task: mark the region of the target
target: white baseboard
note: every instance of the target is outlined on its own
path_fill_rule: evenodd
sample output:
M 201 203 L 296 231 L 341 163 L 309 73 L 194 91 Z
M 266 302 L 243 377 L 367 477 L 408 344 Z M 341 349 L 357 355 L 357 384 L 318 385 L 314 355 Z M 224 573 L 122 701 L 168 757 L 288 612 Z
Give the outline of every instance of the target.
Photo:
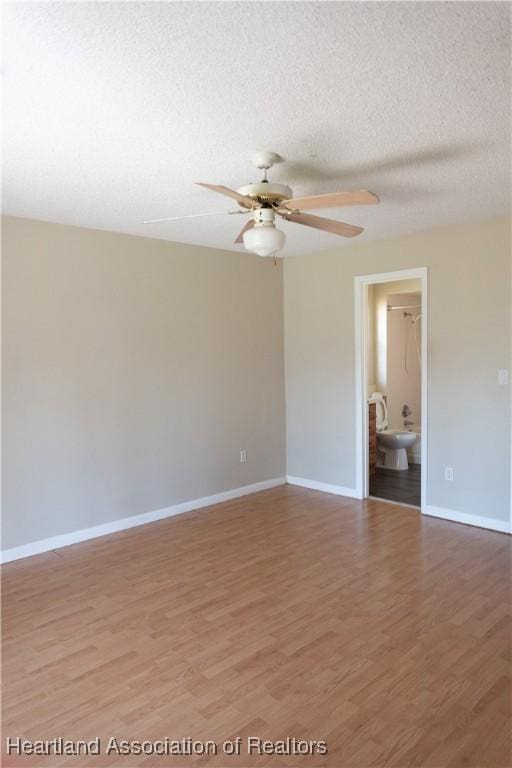
M 153 522 L 183 513 L 216 504 L 281 485 L 286 483 L 286 477 L 278 477 L 218 493 L 213 495 L 181 503 L 157 510 L 121 519 L 84 529 L 51 537 L 1 551 L 0 562 L 5 563 L 63 547 L 123 530 Z
M 286 482 L 289 484 L 333 494 L 344 496 L 351 498 L 361 499 L 362 498 L 356 489 L 344 487 L 340 486 L 293 476 L 287 475 Z
M 505 533 L 511 533 L 511 526 L 509 522 L 496 519 L 473 515 L 445 508 L 437 507 L 428 505 L 425 510 L 424 514 L 446 520 L 474 526 Z M 362 498 L 355 489 L 325 483 L 293 476 L 287 476 L 285 481 L 289 484 L 333 494 L 359 499 Z M 401 506 L 411 506 L 405 504 Z
M 351 498 L 362 498 L 355 489 L 340 486 L 288 475 L 240 487 L 209 496 L 181 503 L 157 510 L 121 519 L 84 529 L 47 538 L 2 551 L 0 555 L 0 562 L 5 563 L 56 549 L 163 519 L 190 511 L 199 509 L 288 483 L 289 484 Z M 505 533 L 511 533 L 511 526 L 509 522 L 465 513 L 434 506 L 426 506 L 425 515 Z
M 496 519 L 479 516 L 439 507 L 427 505 L 424 513 L 427 515 L 447 520 L 492 530 L 504 533 L 511 533 L 511 527 L 509 522 Z

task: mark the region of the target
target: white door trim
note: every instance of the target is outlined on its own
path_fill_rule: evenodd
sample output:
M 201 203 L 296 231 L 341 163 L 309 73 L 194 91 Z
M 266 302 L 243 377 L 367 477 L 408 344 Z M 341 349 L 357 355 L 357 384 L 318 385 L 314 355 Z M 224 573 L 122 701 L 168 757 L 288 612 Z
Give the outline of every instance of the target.
M 371 284 L 411 279 L 416 278 L 421 280 L 422 302 L 421 347 L 421 470 L 421 511 L 426 514 L 427 502 L 428 447 L 429 420 L 428 415 L 428 267 L 418 268 L 356 276 L 354 280 L 355 302 L 355 380 L 356 424 L 355 439 L 356 461 L 356 490 L 359 498 L 367 498 L 369 489 L 368 455 L 368 410 L 365 406 L 367 397 L 366 388 L 367 375 L 366 352 L 368 344 L 368 286 Z

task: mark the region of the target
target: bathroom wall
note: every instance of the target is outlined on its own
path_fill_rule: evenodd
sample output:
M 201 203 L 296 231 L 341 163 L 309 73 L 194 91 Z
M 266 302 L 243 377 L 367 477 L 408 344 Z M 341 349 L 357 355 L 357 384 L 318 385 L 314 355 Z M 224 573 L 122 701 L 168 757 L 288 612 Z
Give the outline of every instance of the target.
M 368 287 L 367 306 L 368 306 L 367 329 L 367 335 L 366 360 L 367 382 L 367 395 L 369 396 L 374 392 L 378 390 L 376 372 L 376 366 L 375 362 L 376 352 L 376 323 L 375 316 L 376 312 L 375 301 L 375 286 L 371 283 Z
M 421 317 L 413 324 L 411 316 L 416 317 L 421 311 L 421 293 L 392 293 L 387 295 L 387 306 L 419 306 L 406 310 L 392 310 L 387 312 L 387 401 L 389 429 L 410 429 L 421 434 Z M 421 454 L 418 444 L 409 451 L 410 458 L 416 463 L 420 463 Z M 405 418 L 413 424 L 405 426 L 402 410 L 406 403 L 412 413 Z
M 375 390 L 387 395 L 387 326 L 388 314 L 387 310 L 388 294 L 397 294 L 421 291 L 421 281 L 417 279 L 408 279 L 370 285 L 368 293 L 369 325 L 369 344 L 367 364 L 368 368 L 368 374 L 369 394 Z

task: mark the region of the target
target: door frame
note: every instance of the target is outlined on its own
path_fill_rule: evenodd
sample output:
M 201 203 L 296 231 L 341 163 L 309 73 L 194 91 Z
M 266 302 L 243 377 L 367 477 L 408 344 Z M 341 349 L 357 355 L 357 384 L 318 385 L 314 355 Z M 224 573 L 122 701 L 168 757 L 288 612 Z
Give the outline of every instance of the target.
M 422 307 L 421 340 L 421 512 L 425 514 L 427 506 L 428 446 L 429 421 L 428 416 L 428 267 L 420 267 L 387 272 L 354 276 L 355 320 L 355 384 L 356 420 L 355 441 L 356 463 L 356 488 L 358 498 L 367 498 L 369 494 L 369 459 L 367 391 L 367 352 L 369 340 L 368 315 L 368 286 L 373 284 L 413 279 L 421 279 Z

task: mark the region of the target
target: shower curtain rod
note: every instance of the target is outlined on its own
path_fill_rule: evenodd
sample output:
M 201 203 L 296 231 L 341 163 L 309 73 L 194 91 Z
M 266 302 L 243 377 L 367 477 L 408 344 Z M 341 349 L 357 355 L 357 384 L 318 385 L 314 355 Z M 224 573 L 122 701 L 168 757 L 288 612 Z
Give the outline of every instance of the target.
M 421 304 L 419 305 L 405 305 L 395 306 L 387 305 L 387 310 L 389 311 L 399 309 L 421 308 Z

